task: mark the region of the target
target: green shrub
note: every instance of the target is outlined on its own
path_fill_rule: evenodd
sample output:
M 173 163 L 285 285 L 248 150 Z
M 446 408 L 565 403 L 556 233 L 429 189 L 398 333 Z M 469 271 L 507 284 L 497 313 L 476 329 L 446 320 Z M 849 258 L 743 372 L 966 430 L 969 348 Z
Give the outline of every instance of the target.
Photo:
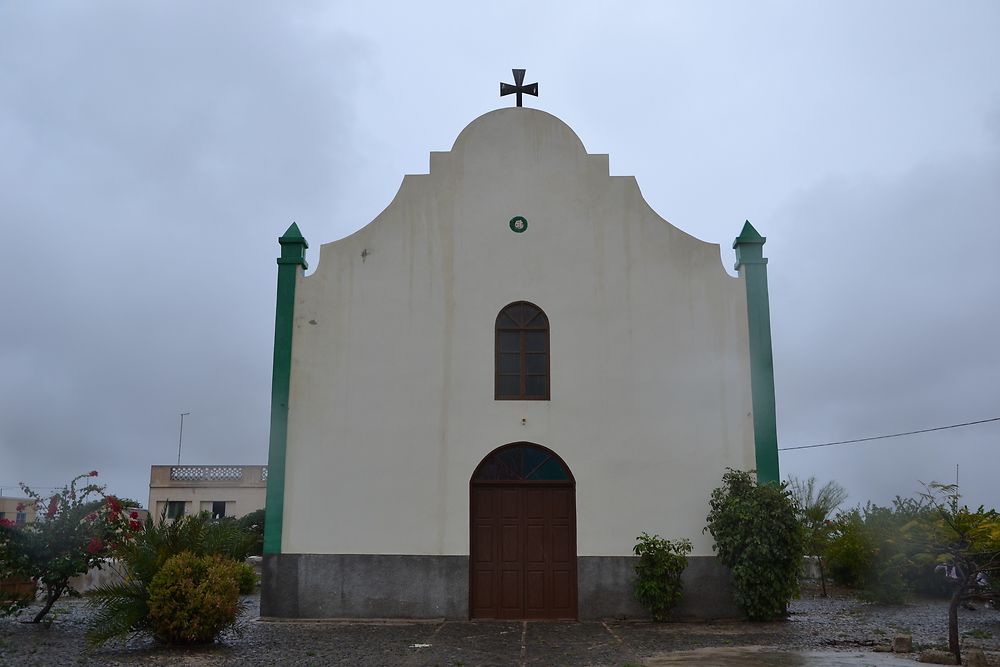
M 232 561 L 236 565 L 244 560 L 252 545 L 253 537 L 242 531 L 235 519 L 213 521 L 207 513 L 197 515 L 185 515 L 171 521 L 162 518 L 157 523 L 149 516 L 141 529 L 133 534 L 130 540 L 117 545 L 116 556 L 128 572 L 128 577 L 122 582 L 99 587 L 90 594 L 91 605 L 97 607 L 87 631 L 87 641 L 92 645 L 101 644 L 113 638 L 152 630 L 149 602 L 152 581 L 169 559 L 186 551 L 197 556 L 220 556 Z
M 896 552 L 903 554 L 905 559 L 901 567 L 901 575 L 905 588 L 918 594 L 949 598 L 953 587 L 941 572 L 934 570 L 938 563 L 936 559 L 928 559 L 921 557 L 922 545 L 913 541 L 913 526 L 932 524 L 941 518 L 940 508 L 929 494 L 920 494 L 919 498 L 902 498 L 898 496 L 893 500 L 892 511 L 894 518 L 893 530 L 896 546 Z M 957 511 L 957 504 L 953 509 Z
M 868 504 L 863 511 L 865 527 L 869 539 L 874 548 L 870 566 L 863 576 L 861 597 L 866 600 L 886 604 L 899 604 L 904 601 L 909 591 L 906 579 L 913 565 L 909 558 L 908 545 L 901 532 L 902 526 L 910 520 L 909 514 L 895 509 Z
M 153 578 L 149 588 L 149 614 L 152 631 L 157 638 L 170 643 L 200 643 L 213 641 L 223 629 L 233 624 L 239 610 L 239 563 L 219 556 L 197 556 L 187 551 L 168 559 Z
M 850 587 L 861 587 L 872 566 L 876 551 L 872 540 L 866 528 L 860 510 L 854 509 L 838 515 L 835 525 L 835 536 L 827 549 L 827 561 L 830 575 L 837 584 Z
M 238 519 L 237 523 L 241 531 L 248 535 L 252 535 L 252 541 L 249 548 L 249 555 L 254 555 L 258 556 L 262 555 L 263 549 L 263 542 L 265 515 L 265 509 L 259 509 Z
M 720 561 L 731 569 L 735 601 L 750 620 L 764 620 L 786 616 L 788 603 L 798 590 L 798 577 L 805 548 L 805 536 L 797 515 L 796 504 L 785 484 L 770 483 L 759 485 L 753 473 L 728 469 L 723 478 L 723 486 L 712 491 L 706 530 L 711 532 Z
M 835 523 L 835 536 L 830 546 L 828 557 L 831 575 L 837 583 L 859 589 L 861 597 L 867 600 L 889 604 L 901 603 L 911 591 L 926 595 L 947 596 L 949 587 L 943 576 L 934 570 L 936 563 L 915 557 L 919 549 L 907 537 L 907 528 L 935 520 L 933 509 L 916 500 L 897 497 L 889 508 L 869 503 L 862 508 L 856 508 L 839 515 Z
M 638 600 L 650 613 L 654 621 L 664 621 L 668 619 L 671 611 L 681 598 L 683 590 L 681 576 L 687 564 L 686 556 L 692 549 L 690 541 L 685 539 L 675 542 L 663 539 L 658 535 L 651 536 L 644 532 L 638 538 L 633 551 L 639 558 L 636 568 L 635 592 Z
M 249 563 L 237 563 L 238 571 L 238 580 L 239 594 L 246 595 L 252 594 L 255 590 L 258 582 L 255 569 Z

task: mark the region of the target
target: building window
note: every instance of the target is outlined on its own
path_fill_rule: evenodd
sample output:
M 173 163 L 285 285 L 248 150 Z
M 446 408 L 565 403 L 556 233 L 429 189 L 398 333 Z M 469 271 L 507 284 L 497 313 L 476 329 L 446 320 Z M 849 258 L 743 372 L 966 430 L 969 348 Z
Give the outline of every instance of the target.
M 26 524 L 27 514 L 26 512 L 16 512 L 15 519 L 15 525 L 22 526 Z
M 545 448 L 531 443 L 521 442 L 504 446 L 495 450 L 482 461 L 473 473 L 472 482 L 486 482 L 490 483 L 502 481 L 558 482 L 573 482 L 574 478 L 565 464 L 557 455 Z
M 226 501 L 212 501 L 212 508 L 211 513 L 213 519 L 220 519 L 226 516 Z
M 166 505 L 166 519 L 175 519 L 184 515 L 185 507 L 185 501 L 168 501 Z
M 495 400 L 550 400 L 549 363 L 549 325 L 547 317 L 540 308 L 528 302 L 520 301 L 507 306 L 498 313 L 495 328 Z

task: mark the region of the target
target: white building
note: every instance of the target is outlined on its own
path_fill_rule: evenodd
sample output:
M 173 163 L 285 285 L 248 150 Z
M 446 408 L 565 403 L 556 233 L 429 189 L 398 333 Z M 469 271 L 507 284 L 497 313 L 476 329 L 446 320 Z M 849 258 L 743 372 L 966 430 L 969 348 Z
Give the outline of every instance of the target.
M 267 477 L 267 467 L 258 465 L 222 465 L 208 466 L 186 465 L 153 465 L 151 469 L 149 491 L 149 510 L 157 520 L 162 516 L 171 519 L 181 515 L 190 515 L 208 511 L 214 518 L 229 517 L 240 517 L 264 507 Z
M 763 238 L 747 223 L 735 246 L 740 276 L 727 275 L 720 246 L 696 239 L 670 224 L 648 206 L 632 176 L 609 176 L 608 155 L 589 154 L 573 130 L 551 114 L 517 106 L 486 113 L 463 130 L 450 151 L 431 153 L 429 174 L 407 175 L 392 203 L 372 222 L 347 238 L 322 245 L 314 272 L 304 275 L 306 242 L 293 223 L 280 242 L 262 615 L 277 617 L 581 618 L 642 615 L 631 594 L 632 548 L 641 531 L 694 542 L 681 615 L 716 616 L 734 613 L 725 572 L 714 560 L 710 535 L 703 534 L 710 495 L 727 468 L 757 469 L 763 480 L 778 477 Z

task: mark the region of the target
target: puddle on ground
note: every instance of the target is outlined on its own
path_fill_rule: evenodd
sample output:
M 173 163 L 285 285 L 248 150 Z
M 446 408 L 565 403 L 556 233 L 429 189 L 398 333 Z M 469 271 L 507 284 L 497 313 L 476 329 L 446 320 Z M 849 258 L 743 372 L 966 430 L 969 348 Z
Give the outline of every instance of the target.
M 875 653 L 870 651 L 836 652 L 804 651 L 800 652 L 780 651 L 763 647 L 726 647 L 724 648 L 709 648 L 661 654 L 643 661 L 645 667 L 666 667 L 676 665 L 711 665 L 715 667 L 913 667 L 914 660 L 886 653 Z

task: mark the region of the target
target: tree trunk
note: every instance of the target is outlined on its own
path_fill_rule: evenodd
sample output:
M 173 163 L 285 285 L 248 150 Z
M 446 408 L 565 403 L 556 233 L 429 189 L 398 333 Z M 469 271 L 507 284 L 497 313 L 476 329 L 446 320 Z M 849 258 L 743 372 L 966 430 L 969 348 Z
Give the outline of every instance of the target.
M 956 658 L 956 664 L 962 665 L 959 639 L 958 624 L 958 608 L 963 596 L 966 587 L 964 582 L 958 584 L 954 592 L 949 605 L 949 624 L 948 629 L 949 645 L 949 649 Z
M 52 607 L 59 598 L 65 589 L 65 584 L 54 586 L 46 583 L 46 602 L 42 609 L 38 612 L 31 622 L 34 623 L 39 623 L 51 609 Z
M 824 560 L 822 556 L 817 557 L 817 561 L 820 573 L 821 586 L 822 592 L 822 597 L 827 597 L 827 590 L 825 580 L 825 571 L 823 561 Z

